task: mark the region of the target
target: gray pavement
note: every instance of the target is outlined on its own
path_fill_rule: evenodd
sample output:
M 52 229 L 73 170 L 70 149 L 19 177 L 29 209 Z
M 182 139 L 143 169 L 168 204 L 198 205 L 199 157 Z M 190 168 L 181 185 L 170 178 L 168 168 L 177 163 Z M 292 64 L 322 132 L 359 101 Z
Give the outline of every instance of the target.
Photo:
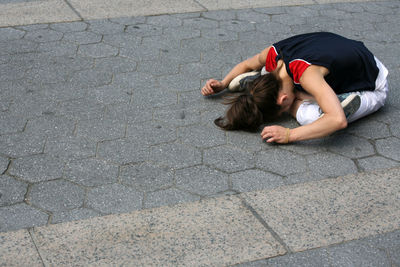
M 134 14 L 108 14 L 86 15 L 76 5 L 71 17 L 58 20 L 48 15 L 46 23 L 23 25 L 33 22 L 13 22 L 0 28 L 0 232 L 4 232 L 118 213 L 123 213 L 212 198 L 315 182 L 327 178 L 400 167 L 400 91 L 398 85 L 400 74 L 399 52 L 400 30 L 400 1 L 329 3 L 305 2 L 297 6 L 290 6 L 260 7 L 257 3 L 246 9 L 229 9 L 224 1 L 213 7 L 205 0 L 193 10 L 193 3 L 186 2 L 189 9 L 161 10 L 157 16 L 138 16 Z M 385 107 L 376 113 L 327 138 L 285 145 L 272 145 L 262 142 L 258 134 L 239 132 L 222 132 L 211 122 L 225 111 L 220 96 L 203 98 L 198 91 L 207 78 L 222 78 L 234 64 L 258 52 L 273 42 L 292 35 L 311 31 L 330 31 L 363 41 L 389 69 L 390 93 Z M 386 235 L 379 235 L 372 239 L 365 239 L 288 255 L 261 262 L 252 262 L 250 266 L 293 263 L 311 258 L 315 264 L 329 252 L 331 265 L 352 266 L 351 259 L 342 264 L 349 250 L 352 256 L 357 255 L 354 265 L 359 265 L 374 253 L 381 266 L 397 266 L 398 242 L 386 246 L 374 245 Z M 279 123 L 288 127 L 296 127 L 296 121 L 284 117 Z M 3 10 L 19 3 L 6 1 Z M 232 1 L 232 8 L 242 8 L 238 3 Z M 398 236 L 398 231 L 388 236 Z

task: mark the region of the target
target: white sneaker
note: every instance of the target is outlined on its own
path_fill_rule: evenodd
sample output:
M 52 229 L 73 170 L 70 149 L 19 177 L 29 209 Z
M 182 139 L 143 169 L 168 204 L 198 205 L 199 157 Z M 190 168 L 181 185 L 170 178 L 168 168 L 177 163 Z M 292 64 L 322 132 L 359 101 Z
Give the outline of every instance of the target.
M 244 91 L 248 83 L 260 76 L 260 72 L 258 71 L 251 71 L 253 72 L 249 72 L 241 74 L 236 77 L 229 83 L 228 88 L 230 91 L 235 92 Z

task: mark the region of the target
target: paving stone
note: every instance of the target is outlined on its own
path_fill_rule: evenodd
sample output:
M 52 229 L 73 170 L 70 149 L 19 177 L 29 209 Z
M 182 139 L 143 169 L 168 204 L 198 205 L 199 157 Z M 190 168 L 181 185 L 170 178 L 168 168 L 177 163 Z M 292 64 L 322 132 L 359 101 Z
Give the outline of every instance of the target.
M 27 71 L 25 76 L 27 77 L 25 78 L 35 81 L 40 81 L 43 83 L 59 83 L 66 82 L 69 76 L 71 71 L 67 66 L 63 65 L 53 64 L 49 62 L 48 65 L 44 66 L 40 66 L 39 68 L 35 68 Z
M 127 139 L 121 139 L 117 140 L 111 141 L 106 141 L 99 143 L 98 148 L 98 153 L 97 151 L 99 157 L 115 163 L 123 165 L 125 164 L 142 162 L 148 159 L 149 150 L 148 147 L 141 144 L 140 141 Z
M 259 170 L 247 170 L 231 174 L 230 177 L 232 185 L 232 189 L 239 192 L 243 192 L 254 191 L 264 189 L 271 189 L 283 185 L 284 181 L 282 177 L 277 175 Z
M 331 151 L 339 154 L 349 158 L 357 158 L 369 156 L 375 154 L 374 148 L 371 144 L 367 139 L 361 138 L 346 134 L 338 134 L 331 137 L 327 139 L 327 148 Z
M 270 16 L 263 13 L 257 12 L 257 10 L 239 10 L 241 11 L 237 12 L 237 17 L 239 21 L 244 21 L 249 22 L 253 24 L 257 23 L 270 22 Z
M 253 154 L 236 148 L 225 146 L 217 147 L 205 150 L 203 158 L 204 164 L 206 164 L 229 173 L 236 172 L 242 170 L 253 168 L 255 164 L 254 162 L 254 158 Z
M 183 168 L 201 164 L 202 159 L 201 156 L 201 152 L 195 148 L 188 146 L 174 143 L 172 144 L 167 144 L 155 146 L 151 147 L 149 159 L 152 161 L 168 166 L 175 169 Z
M 383 123 L 371 120 L 367 120 L 367 118 L 364 120 L 358 121 L 349 125 L 349 128 L 346 130 L 350 133 L 352 133 L 358 136 L 364 137 L 370 139 L 376 139 L 383 138 L 391 136 L 389 129 L 387 125 Z
M 0 65 L 0 81 L 9 81 L 21 79 L 25 76 L 26 67 L 12 64 L 4 64 Z
M 400 264 L 400 246 L 396 247 L 390 248 L 388 250 L 390 257 L 390 259 L 392 263 L 392 265 L 397 266 L 399 266 Z
M 72 136 L 75 126 L 75 121 L 71 119 L 65 117 L 51 116 L 45 116 L 28 120 L 25 130 L 26 133 L 45 137 L 51 137 Z
M 148 90 L 138 89 L 133 91 L 132 105 L 152 108 L 167 106 L 173 105 L 177 103 L 177 95 L 175 92 L 158 90 Z
M 383 139 L 379 140 L 376 141 L 376 146 L 375 144 L 378 153 L 388 158 L 400 161 L 400 157 L 399 153 L 400 149 L 400 139 L 393 137 Z
M 256 166 L 261 169 L 266 171 L 270 171 L 284 176 L 296 173 L 300 173 L 307 170 L 307 164 L 305 159 L 291 152 L 277 148 L 274 148 L 269 150 L 259 152 L 256 158 Z
M 24 228 L 28 228 L 32 227 L 46 224 L 49 216 L 45 213 L 37 209 L 27 205 L 24 203 L 17 204 L 10 206 L 0 207 L 0 232 L 11 231 Z
M 254 31 L 256 28 L 256 24 L 248 21 L 234 20 L 230 20 L 226 21 L 221 21 L 220 24 L 221 29 L 223 29 L 236 32 L 241 32 Z
M 350 242 L 345 244 L 329 248 L 328 249 L 330 256 L 332 259 L 332 266 L 356 266 L 354 265 L 363 266 L 391 266 L 390 262 L 384 250 L 380 250 L 374 247 L 369 245 L 362 242 Z
M 71 43 L 63 41 L 55 41 L 57 42 L 52 42 L 40 43 L 38 47 L 38 52 L 48 55 L 55 56 L 60 57 L 58 56 L 74 57 L 76 54 L 78 49 L 78 45 L 76 44 Z
M 176 183 L 177 187 L 186 191 L 204 196 L 211 195 L 228 190 L 228 175 L 220 171 L 204 166 L 194 166 L 196 167 L 187 168 L 176 171 Z
M 176 129 L 167 125 L 162 124 L 158 123 L 149 122 L 147 123 L 137 123 L 129 124 L 127 128 L 127 137 L 133 140 L 136 140 L 142 144 L 149 145 L 153 145 L 170 142 L 176 140 Z
M 70 22 L 58 23 L 50 24 L 50 28 L 57 31 L 65 33 L 70 32 L 79 32 L 84 31 L 87 29 L 88 25 L 87 23 L 78 21 L 76 22 Z
M 179 106 L 175 107 L 168 106 L 168 107 L 156 109 L 153 114 L 154 118 L 155 121 L 159 121 L 169 125 L 176 126 L 174 127 L 190 125 L 197 123 L 200 121 L 200 112 L 199 110 L 195 110 L 188 108 L 180 108 Z
M 87 139 L 82 137 L 70 136 L 64 137 L 58 137 L 50 138 L 47 140 L 44 152 L 50 155 L 67 161 L 81 159 L 95 156 L 96 152 L 96 143 Z
M 231 20 L 236 18 L 236 13 L 238 13 L 238 15 L 243 12 L 237 12 L 234 10 L 218 10 L 214 11 L 201 12 L 201 17 L 208 19 L 216 20 L 220 21 Z
M 124 25 L 129 25 L 145 23 L 146 19 L 146 17 L 144 16 L 136 16 L 134 17 L 127 17 L 113 18 L 109 18 L 110 21 L 116 23 L 118 23 Z
M 195 89 L 196 89 L 197 94 L 199 94 L 199 90 L 198 89 L 200 86 L 200 82 L 194 79 L 187 79 L 187 76 L 182 74 L 173 74 L 171 75 L 167 75 L 160 77 L 157 78 L 159 85 L 160 83 L 160 88 L 164 91 L 166 90 L 176 92 L 182 92 L 191 91 Z
M 400 246 L 400 233 L 399 229 L 394 231 L 380 234 L 376 235 L 363 239 L 363 241 L 373 245 L 374 246 L 381 249 L 385 249 L 393 247 L 397 247 Z
M 168 15 L 161 15 L 159 16 L 151 16 L 147 17 L 147 24 L 157 25 L 159 26 L 171 28 L 170 27 L 182 26 L 182 20 L 176 17 L 175 17 Z
M 146 122 L 152 120 L 152 110 L 146 110 L 144 109 L 140 106 L 133 106 L 128 104 L 122 103 L 124 104 L 120 104 L 108 105 L 107 108 L 106 112 L 104 116 L 105 119 L 111 118 L 112 119 L 117 118 L 125 121 L 129 124 L 128 125 L 137 123 Z
M 82 54 L 82 55 L 94 58 L 100 58 L 116 56 L 119 52 L 118 48 L 106 44 L 100 43 L 96 43 L 98 44 L 94 44 L 80 45 L 79 48 L 78 53 Z
M 35 31 L 27 32 L 24 38 L 30 40 L 37 42 L 43 42 L 56 41 L 61 40 L 61 39 L 63 36 L 63 34 L 59 32 L 49 29 L 42 29 Z
M 158 35 L 162 34 L 162 27 L 160 26 L 145 24 L 135 24 L 137 25 L 128 26 L 125 31 L 129 33 L 133 34 L 136 36 L 144 37 L 145 36 L 149 36 Z
M 38 136 L 32 136 L 25 133 L 16 133 L 18 134 L 4 135 L 0 136 L 0 148 L 1 154 L 11 157 L 15 158 L 28 155 L 37 154 L 43 152 L 44 147 L 45 143 L 45 138 Z
M 353 161 L 352 161 L 347 158 L 327 152 L 318 153 L 306 156 L 308 166 L 310 170 L 314 175 L 322 178 L 331 177 L 335 177 L 349 174 L 353 173 L 357 173 L 357 169 Z
M 170 189 L 161 190 L 153 192 L 150 192 L 146 194 L 144 205 L 144 208 L 152 208 L 161 206 L 174 205 L 181 203 L 187 202 L 191 202 L 200 200 L 200 197 L 180 190 L 175 188 L 168 188 Z
M 182 64 L 183 63 L 190 63 L 199 62 L 200 60 L 201 49 L 195 50 L 194 50 L 189 47 L 182 47 L 178 49 L 161 49 L 160 54 L 160 60 L 176 60 L 177 58 L 181 59 Z M 181 43 L 186 42 L 184 39 Z M 190 40 L 190 38 L 188 42 L 192 42 Z M 185 80 L 190 80 L 186 78 Z
M 111 84 L 112 85 L 106 85 L 98 87 L 88 89 L 87 95 L 98 102 L 103 104 L 105 105 L 119 103 L 124 103 L 128 104 L 131 100 L 132 96 L 132 89 L 130 89 L 122 87 L 115 86 Z
M 14 101 L 10 107 L 9 111 L 17 116 L 24 117 L 28 119 L 36 116 L 40 116 L 48 114 L 52 114 L 55 113 L 58 103 L 54 100 L 45 98 L 43 92 L 36 92 L 38 93 L 28 91 L 22 96 L 21 94 L 20 98 L 14 100 Z
M 326 248 L 323 248 L 301 252 L 290 254 L 285 255 L 264 260 L 257 261 L 236 265 L 237 267 L 254 266 L 264 266 L 287 267 L 327 267 L 332 266 L 330 263 L 329 254 Z
M 160 60 L 157 65 L 158 66 L 154 66 L 153 61 L 142 61 L 138 64 L 137 71 L 141 73 L 149 73 L 156 76 L 161 76 L 165 75 L 178 74 L 179 72 L 179 62 L 172 60 Z
M 25 118 L 21 117 L 15 116 L 9 113 L 2 112 L 1 114 L 0 112 L 0 135 L 21 132 L 23 131 L 27 121 Z
M 61 160 L 52 156 L 41 154 L 32 156 L 16 159 L 15 159 L 10 167 L 9 174 L 19 177 L 23 180 L 32 183 L 56 179 L 62 177 L 62 171 L 64 164 Z
M 0 156 L 0 174 L 6 173 L 5 172 L 7 169 L 10 162 L 9 159 Z
M 90 21 L 89 22 L 89 31 L 94 32 L 100 34 L 109 34 L 122 33 L 124 30 L 124 25 L 118 24 L 119 23 L 114 23 L 108 20 L 92 20 Z
M 371 171 L 379 169 L 387 169 L 399 166 L 400 164 L 400 163 L 380 156 L 371 156 L 373 157 L 369 157 L 357 160 L 358 164 L 359 167 L 364 171 Z
M 58 212 L 76 208 L 81 207 L 83 204 L 85 193 L 84 189 L 67 181 L 63 180 L 56 180 L 52 181 L 49 181 L 33 185 L 29 194 L 28 201 L 32 204 L 45 210 L 53 212 Z
M 73 32 L 65 33 L 63 37 L 63 40 L 77 44 L 91 44 L 98 43 L 102 40 L 102 36 L 98 34 L 91 32 L 86 31 L 82 32 Z
M 78 137 L 82 136 L 90 140 L 98 141 L 111 140 L 120 138 L 124 137 L 126 129 L 126 124 L 123 120 L 103 119 L 99 119 L 97 120 L 93 120 L 81 121 L 77 124 L 77 128 L 76 133 Z
M 3 42 L 12 40 L 21 39 L 25 34 L 25 32 L 17 29 L 9 28 L 0 28 L 0 42 Z
M 222 29 L 202 29 L 201 32 L 202 37 L 206 38 L 207 39 L 218 41 L 231 41 L 238 40 L 238 35 L 236 32 L 228 30 Z
M 208 64 L 200 63 L 189 63 L 181 66 L 181 70 L 182 74 L 187 75 L 187 77 L 190 77 L 194 79 L 205 79 L 214 77 L 215 75 L 214 73 L 218 72 L 218 71 L 217 67 L 213 66 L 209 66 Z
M 134 48 L 140 45 L 141 43 L 142 38 L 130 33 L 124 33 L 120 34 L 113 34 L 105 35 L 103 38 L 102 42 L 113 46 L 122 48 L 123 47 L 130 48 Z
M 47 29 L 49 28 L 49 24 L 45 23 L 41 24 L 39 24 L 25 25 L 17 26 L 17 28 L 28 31 L 33 31 L 41 29 Z
M 74 209 L 65 211 L 53 212 L 51 223 L 55 224 L 58 223 L 88 219 L 88 218 L 97 217 L 101 215 L 100 213 L 91 209 L 85 208 L 77 208 L 79 209 Z
M 150 74 L 146 73 L 138 73 L 136 72 L 132 73 L 126 73 L 116 74 L 114 77 L 112 85 L 123 88 L 139 90 L 148 90 L 155 91 L 157 87 L 154 76 Z
M 183 19 L 183 25 L 185 26 L 189 26 L 195 29 L 197 29 L 218 28 L 219 24 L 218 22 L 210 19 L 204 18 L 190 18 L 186 19 Z
M 3 42 L 5 43 L 0 42 L 0 55 L 3 54 L 8 54 L 25 53 L 34 52 L 37 50 L 38 44 L 34 42 L 23 39 L 19 40 L 15 40 L 8 42 Z
M 57 111 L 57 115 L 64 115 L 73 118 L 82 120 L 86 120 L 97 119 L 102 117 L 105 111 L 105 106 L 102 104 L 94 100 L 89 100 L 85 98 L 81 98 L 63 102 L 60 105 Z
M 145 163 L 134 165 L 130 165 L 121 167 L 121 172 L 119 178 L 121 182 L 126 185 L 131 186 L 136 190 L 141 191 L 152 191 L 165 188 L 173 184 L 173 180 L 174 174 L 172 169 L 145 162 Z
M 140 209 L 142 206 L 143 194 L 131 188 L 118 184 L 112 184 L 98 187 L 89 191 L 87 198 L 87 206 L 92 208 L 105 214 L 116 213 L 130 212 L 131 211 Z
M 219 47 L 218 43 L 214 42 L 211 42 L 207 39 L 201 37 L 197 37 L 199 38 L 185 39 L 181 41 L 181 46 L 183 49 L 197 51 L 205 52 L 208 51 L 214 51 L 219 49 Z
M 178 136 L 183 143 L 201 148 L 209 148 L 215 146 L 226 144 L 226 138 L 224 132 L 216 128 L 211 128 L 203 126 L 197 125 L 182 127 L 178 129 Z
M 312 154 L 326 151 L 326 147 L 325 145 L 326 139 L 324 138 L 320 138 L 322 139 L 317 139 L 302 141 L 291 143 L 281 147 L 283 149 L 291 151 L 297 153 L 301 155 L 308 155 Z
M 221 68 L 225 65 L 233 66 L 237 64 L 237 62 L 241 62 L 241 59 L 240 55 L 233 55 L 227 51 L 222 51 L 224 52 L 218 51 L 208 51 L 210 52 L 204 53 L 202 55 L 201 63 L 205 63 L 211 65 Z M 199 90 L 198 93 L 200 94 Z
M 109 164 L 102 160 L 91 158 L 93 159 L 85 159 L 71 162 L 67 163 L 64 172 L 64 177 L 68 180 L 81 185 L 90 187 L 103 185 L 107 184 L 111 184 L 117 182 L 118 172 L 118 166 Z
M 114 57 L 112 58 L 99 58 L 95 60 L 95 68 L 102 71 L 106 72 L 119 73 L 131 72 L 136 71 L 137 67 L 137 62 L 131 59 L 119 57 Z
M 228 131 L 226 132 L 228 143 L 229 145 L 243 149 L 243 150 L 254 151 L 254 152 L 259 151 L 266 145 L 265 143 L 258 134 L 250 133 L 242 131 Z
M 164 28 L 163 31 L 163 35 L 161 36 L 167 36 L 171 38 L 176 40 L 187 39 L 198 37 L 200 37 L 201 34 L 199 29 L 194 29 L 191 27 L 186 26 L 182 26 L 180 27 L 172 27 Z
M 104 85 L 109 84 L 112 82 L 112 74 L 110 73 L 105 72 L 91 69 L 92 70 L 83 70 L 79 72 L 74 73 L 71 77 L 71 83 L 75 83 L 80 85 L 83 86 L 91 87 Z
M 24 197 L 27 191 L 28 185 L 25 183 L 19 181 L 7 175 L 0 175 L 0 206 L 3 206 L 15 204 L 24 201 Z

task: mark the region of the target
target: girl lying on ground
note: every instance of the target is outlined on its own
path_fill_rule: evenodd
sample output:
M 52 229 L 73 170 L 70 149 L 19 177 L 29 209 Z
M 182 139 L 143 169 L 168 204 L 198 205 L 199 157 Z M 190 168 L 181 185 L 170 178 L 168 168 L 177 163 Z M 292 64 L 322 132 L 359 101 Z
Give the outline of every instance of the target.
M 301 126 L 293 129 L 285 128 L 277 125 L 264 127 L 261 133 L 262 138 L 268 142 L 285 143 L 302 140 L 324 137 L 336 131 L 347 127 L 347 123 L 358 119 L 374 112 L 384 105 L 388 89 L 387 79 L 388 71 L 382 63 L 366 48 L 362 42 L 354 41 L 332 33 L 320 32 L 298 35 L 278 42 L 267 48 L 260 53 L 236 65 L 221 82 L 210 78 L 201 90 L 202 94 L 206 96 L 220 92 L 227 87 L 232 91 L 242 91 L 239 95 L 228 100 L 229 107 L 225 116 L 215 120 L 215 124 L 226 130 L 238 130 L 257 131 L 261 124 L 278 116 L 287 111 L 295 118 Z

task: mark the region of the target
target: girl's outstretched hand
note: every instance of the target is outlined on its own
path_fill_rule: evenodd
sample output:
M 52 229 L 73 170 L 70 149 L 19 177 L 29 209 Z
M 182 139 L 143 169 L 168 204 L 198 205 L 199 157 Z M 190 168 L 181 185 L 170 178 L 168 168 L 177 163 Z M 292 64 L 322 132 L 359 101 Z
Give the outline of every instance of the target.
M 278 143 L 289 143 L 290 131 L 288 128 L 286 128 L 274 125 L 276 126 L 270 126 L 264 127 L 263 131 L 261 133 L 261 137 L 269 143 L 273 142 Z
M 202 95 L 206 96 L 211 95 L 217 93 L 221 91 L 226 87 L 222 82 L 212 79 L 211 79 L 207 81 L 205 85 L 201 90 Z

